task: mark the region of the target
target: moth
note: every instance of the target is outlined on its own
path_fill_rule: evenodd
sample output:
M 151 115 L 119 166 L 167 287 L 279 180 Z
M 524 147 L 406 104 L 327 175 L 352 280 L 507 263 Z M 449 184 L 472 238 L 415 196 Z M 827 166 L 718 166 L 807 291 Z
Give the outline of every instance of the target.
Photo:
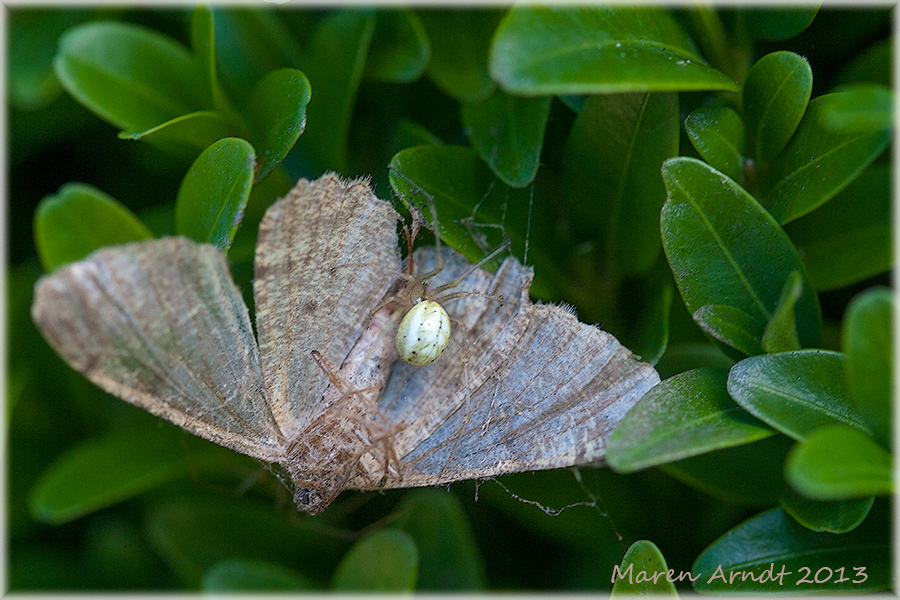
M 396 232 L 398 217 L 390 203 L 377 199 L 366 180 L 345 181 L 328 173 L 316 181 L 301 180 L 289 194 L 268 209 L 260 226 L 254 264 L 255 333 L 242 295 L 232 279 L 225 256 L 216 247 L 174 237 L 102 249 L 37 281 L 31 315 L 46 339 L 69 364 L 102 389 L 206 439 L 281 468 L 289 475 L 297 508 L 312 515 L 322 511 L 346 488 L 365 490 L 444 484 L 463 479 L 485 479 L 508 473 L 573 466 L 602 460 L 609 435 L 626 413 L 660 378 L 610 334 L 580 321 L 565 308 L 532 303 L 527 296 L 533 273 L 514 258 L 506 258 L 495 275 L 476 267 L 453 250 L 417 249 L 411 275 L 399 253 Z M 431 289 L 449 289 L 446 309 L 452 326 L 445 352 L 428 366 L 417 366 L 398 360 L 397 331 L 404 314 Z

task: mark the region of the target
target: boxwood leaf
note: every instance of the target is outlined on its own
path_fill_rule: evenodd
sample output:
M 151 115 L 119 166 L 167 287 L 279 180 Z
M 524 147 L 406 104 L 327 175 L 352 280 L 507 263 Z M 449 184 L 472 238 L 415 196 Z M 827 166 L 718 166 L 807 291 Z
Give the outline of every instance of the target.
M 473 532 L 464 512 L 455 497 L 447 492 L 429 489 L 411 492 L 394 526 L 412 537 L 418 550 L 418 581 L 415 588 L 419 591 L 479 590 L 485 587 L 485 569 Z
M 662 212 L 661 227 L 663 246 L 685 304 L 691 313 L 708 304 L 723 304 L 742 310 L 762 324 L 771 319 L 780 298 L 784 282 L 793 271 L 800 271 L 805 283 L 803 294 L 794 307 L 800 344 L 805 347 L 817 347 L 821 333 L 821 313 L 816 295 L 809 285 L 804 266 L 786 234 L 754 198 L 726 176 L 697 159 L 678 157 L 665 162 L 662 175 L 669 195 Z
M 716 344 L 705 341 L 699 342 L 689 342 L 669 343 L 665 353 L 656 366 L 661 377 L 665 379 L 694 368 L 706 367 L 727 370 L 736 362 L 724 354 Z
M 508 185 L 514 187 L 523 187 L 532 181 L 537 171 L 544 139 L 544 134 L 550 110 L 551 98 L 526 98 L 511 96 L 496 90 L 492 95 L 482 101 L 462 103 L 461 111 L 462 121 L 472 145 L 489 167 Z
M 821 96 L 811 101 L 795 134 L 782 152 L 763 173 L 761 185 L 762 193 L 761 202 L 779 223 L 786 223 L 806 214 L 832 198 L 854 179 L 885 150 L 891 137 L 890 130 L 853 134 L 832 133 L 821 124 L 821 115 L 827 112 L 835 102 L 840 103 L 845 99 L 837 93 Z
M 891 455 L 868 435 L 852 428 L 841 426 L 820 429 L 811 434 L 805 442 L 797 445 L 788 457 L 785 467 L 786 478 L 799 492 L 812 498 L 823 500 L 839 500 L 877 495 L 890 495 L 893 490 L 892 476 L 893 464 Z
M 358 541 L 343 558 L 336 571 L 331 589 L 335 591 L 350 592 L 408 592 L 414 590 L 418 566 L 418 556 L 415 543 L 409 535 L 396 529 L 383 529 L 367 535 Z
M 679 121 L 677 94 L 667 94 L 634 93 L 591 96 L 576 118 L 567 140 L 563 177 L 564 193 L 580 228 L 599 240 L 606 273 L 626 276 L 638 274 L 649 269 L 659 255 L 659 212 L 665 200 L 665 189 L 659 176 L 659 171 L 664 160 L 677 154 Z
M 204 149 L 218 140 L 237 133 L 237 126 L 218 111 L 197 111 L 174 118 L 144 131 L 122 131 L 117 135 L 121 139 L 142 140 L 173 154 L 179 154 L 192 161 Z
M 308 56 L 304 62 L 306 75 L 311 86 L 315 91 L 315 101 L 309 105 L 309 127 L 299 144 L 308 160 L 312 161 L 320 170 L 333 170 L 344 173 L 347 169 L 347 141 L 352 113 L 375 26 L 375 16 L 367 11 L 342 10 L 325 16 L 315 27 L 310 44 Z
M 225 559 L 214 564 L 203 573 L 201 588 L 204 593 L 254 592 L 259 593 L 316 590 L 317 586 L 307 577 L 283 565 L 256 559 Z
M 736 307 L 719 304 L 702 305 L 692 316 L 697 325 L 716 340 L 749 356 L 762 353 L 761 339 L 764 331 L 764 325 L 752 315 Z
M 894 301 L 892 292 L 885 288 L 875 288 L 862 293 L 851 301 L 844 318 L 842 336 L 842 345 L 846 355 L 845 368 L 849 390 L 862 417 L 881 443 L 887 447 L 892 446 L 892 391 L 893 355 L 892 338 Z
M 59 49 L 54 61 L 54 69 L 64 88 L 82 104 L 103 119 L 123 129 L 134 131 L 143 131 L 187 113 L 204 108 L 203 75 L 187 50 L 175 41 L 161 34 L 135 25 L 113 22 L 93 22 L 69 30 L 60 40 Z
M 35 242 L 42 265 L 48 273 L 63 264 L 80 260 L 101 247 L 151 238 L 152 234 L 143 223 L 124 206 L 108 195 L 89 185 L 77 183 L 70 183 L 62 186 L 57 194 L 44 197 L 36 209 L 34 221 L 35 233 Z
M 668 566 L 659 548 L 651 542 L 646 540 L 639 540 L 631 545 L 626 552 L 619 567 L 619 578 L 614 573 L 611 597 L 616 598 L 650 595 L 654 597 L 668 595 L 677 596 L 674 584 L 667 579 Z M 658 573 L 662 575 L 654 577 Z
M 812 212 L 788 224 L 784 228 L 793 241 L 808 270 L 812 283 L 818 291 L 824 291 L 841 288 L 887 271 L 893 263 L 892 200 L 892 173 L 890 165 L 875 165 L 871 166 L 832 199 Z
M 745 21 L 748 32 L 754 39 L 774 41 L 785 40 L 793 37 L 804 31 L 813 21 L 821 5 L 819 2 L 808 5 L 791 7 L 768 7 L 756 6 L 744 10 Z
M 252 186 L 255 163 L 254 148 L 247 142 L 238 138 L 225 138 L 208 147 L 192 165 L 181 184 L 176 201 L 175 221 L 177 233 L 202 243 L 210 243 L 227 252 L 242 219 Z
M 824 106 L 820 116 L 821 125 L 830 132 L 841 134 L 854 134 L 874 132 L 892 128 L 894 100 L 890 89 L 882 85 L 859 83 L 840 87 L 833 101 Z
M 735 111 L 725 106 L 703 106 L 692 111 L 688 116 L 684 123 L 687 134 L 694 147 L 703 159 L 713 167 L 722 172 L 735 181 L 743 181 L 743 156 L 745 152 L 745 130 L 743 121 Z
M 790 437 L 802 441 L 818 429 L 834 425 L 846 425 L 871 435 L 849 393 L 844 372 L 844 354 L 822 350 L 801 350 L 791 352 L 750 357 L 732 367 L 728 379 L 728 392 L 736 402 L 749 412 Z
M 278 166 L 300 137 L 306 125 L 307 107 L 311 94 L 310 83 L 302 72 L 295 69 L 281 69 L 269 73 L 255 86 L 250 96 L 249 104 L 254 128 L 254 142 L 258 153 L 257 180 L 262 179 Z
M 635 407 L 630 410 L 611 436 L 607 451 L 607 461 L 615 471 L 630 472 L 728 447 L 749 443 L 774 435 L 775 431 L 739 407 L 729 396 L 726 388 L 727 370 L 701 368 L 681 373 L 663 381 L 647 393 Z
M 870 519 L 856 530 L 840 536 L 828 533 L 815 533 L 800 525 L 781 509 L 775 508 L 747 520 L 726 533 L 704 550 L 694 563 L 690 572 L 702 574 L 693 585 L 697 592 L 715 594 L 735 594 L 839 592 L 860 593 L 891 589 L 890 527 L 884 519 Z M 741 572 L 730 582 L 732 572 Z
M 376 11 L 376 22 L 372 40 L 365 66 L 365 76 L 369 79 L 388 82 L 403 83 L 414 81 L 423 74 L 431 53 L 430 43 L 423 24 L 415 13 L 407 9 L 393 9 Z
M 669 340 L 672 302 L 674 293 L 672 284 L 661 284 L 655 279 L 655 288 L 649 293 L 650 299 L 642 309 L 638 323 L 629 333 L 626 340 L 620 340 L 645 362 L 655 366 L 666 352 Z
M 663 8 L 607 6 L 544 7 L 528 4 L 514 6 L 498 28 L 491 48 L 490 67 L 493 78 L 509 93 L 527 95 L 568 94 L 599 94 L 644 91 L 716 90 L 738 91 L 735 82 L 707 64 L 692 41 L 669 12 Z
M 34 518 L 42 522 L 55 525 L 66 523 L 128 499 L 188 474 L 191 464 L 186 460 L 184 447 L 178 442 L 179 432 L 168 427 L 164 429 L 140 429 L 119 431 L 111 435 L 89 439 L 69 448 L 44 471 L 32 489 L 29 501 L 29 507 Z
M 893 38 L 889 36 L 877 41 L 850 59 L 838 72 L 835 78 L 836 83 L 843 84 L 857 82 L 867 82 L 879 84 L 891 89 L 893 82 Z
M 788 489 L 782 496 L 780 500 L 781 507 L 796 520 L 805 527 L 813 531 L 825 531 L 833 533 L 845 533 L 858 527 L 867 517 L 874 502 L 874 496 L 841 500 L 813 500 Z
M 779 300 L 776 309 L 766 327 L 762 337 L 762 346 L 766 353 L 786 352 L 801 349 L 797 332 L 794 307 L 803 294 L 804 287 L 802 277 L 799 271 L 793 271 L 786 280 Z
M 784 148 L 796 130 L 808 105 L 812 89 L 812 71 L 806 59 L 790 51 L 781 51 L 768 54 L 758 60 L 748 72 L 743 91 L 743 111 L 747 126 L 750 155 L 762 167 L 770 163 Z
M 431 43 L 431 57 L 426 68 L 427 73 L 437 86 L 450 96 L 462 102 L 475 102 L 487 98 L 496 87 L 488 72 L 488 53 L 492 36 L 505 11 L 495 9 L 461 10 L 427 10 L 419 9 L 417 13 L 426 30 Z

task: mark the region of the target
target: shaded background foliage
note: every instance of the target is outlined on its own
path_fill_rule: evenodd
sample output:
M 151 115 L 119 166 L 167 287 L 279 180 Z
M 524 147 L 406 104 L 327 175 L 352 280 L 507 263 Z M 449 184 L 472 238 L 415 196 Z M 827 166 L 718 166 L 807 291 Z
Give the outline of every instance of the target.
M 873 590 L 889 588 L 890 390 L 892 296 L 890 286 L 891 14 L 886 9 L 646 9 L 586 7 L 551 10 L 525 6 L 474 10 L 94 9 L 17 8 L 9 11 L 8 486 L 9 584 L 14 590 L 438 590 L 609 589 L 613 565 L 710 572 L 715 566 L 763 569 L 772 561 L 836 573 L 814 589 Z M 514 253 L 536 268 L 535 297 L 574 304 L 583 321 L 600 323 L 658 368 L 665 381 L 634 409 L 611 442 L 610 467 L 530 473 L 442 489 L 343 494 L 327 512 L 313 519 L 298 514 L 280 483 L 257 463 L 191 436 L 99 391 L 63 364 L 44 343 L 29 319 L 32 286 L 39 275 L 105 244 L 176 233 L 217 244 L 228 253 L 236 281 L 249 294 L 256 227 L 265 209 L 299 177 L 316 177 L 329 168 L 348 176 L 371 174 L 379 196 L 422 201 L 421 189 L 434 196 L 443 240 L 475 259 L 508 235 Z M 750 582 L 739 585 L 694 584 L 698 592 L 777 591 L 784 587 Z M 673 586 L 619 587 L 615 592 L 672 591 Z M 867 581 L 858 584 L 851 567 L 867 566 Z

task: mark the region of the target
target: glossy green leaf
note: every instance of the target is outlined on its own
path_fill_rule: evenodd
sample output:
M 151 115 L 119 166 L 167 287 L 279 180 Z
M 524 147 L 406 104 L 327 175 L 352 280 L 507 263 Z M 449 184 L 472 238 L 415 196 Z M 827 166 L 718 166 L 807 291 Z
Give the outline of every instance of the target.
M 221 113 L 214 111 L 200 111 L 180 116 L 144 131 L 137 132 L 129 131 L 121 131 L 117 136 L 122 139 L 143 140 L 171 153 L 180 154 L 192 160 L 204 149 L 218 140 L 236 133 L 237 129 L 235 125 Z
M 210 243 L 227 252 L 242 219 L 252 186 L 255 163 L 255 154 L 252 146 L 247 142 L 238 138 L 224 138 L 211 146 L 201 154 L 191 167 L 180 186 L 176 202 L 175 220 L 177 233 L 202 243 Z
M 62 186 L 57 194 L 48 196 L 42 199 L 35 212 L 34 226 L 35 230 L 35 243 L 44 269 L 49 272 L 61 265 L 79 260 L 101 247 L 146 239 L 153 237 L 147 227 L 125 207 L 111 197 L 91 186 L 78 183 L 70 183 Z
M 484 562 L 479 552 L 472 529 L 459 503 L 454 496 L 443 490 L 417 490 L 411 494 L 395 524 L 402 531 L 412 537 L 418 550 L 419 563 L 417 590 L 423 592 L 435 592 L 457 590 L 473 591 L 483 589 L 486 582 Z
M 820 115 L 821 125 L 830 132 L 848 135 L 875 132 L 891 128 L 893 124 L 894 98 L 890 89 L 882 85 L 863 83 L 841 86 L 833 101 L 825 105 Z
M 607 451 L 607 463 L 618 472 L 629 472 L 694 456 L 715 450 L 749 443 L 774 435 L 773 430 L 735 404 L 728 394 L 726 387 L 727 371 L 701 368 L 681 373 L 663 381 L 647 393 L 635 407 L 630 410 L 611 436 Z
M 493 34 L 504 13 L 495 9 L 444 9 L 439 10 L 429 9 L 419 9 L 417 13 L 430 39 L 432 52 L 426 71 L 435 84 L 448 95 L 462 102 L 475 102 L 487 98 L 496 87 L 488 72 L 488 52 Z
M 704 305 L 693 313 L 693 318 L 697 325 L 715 339 L 740 352 L 747 355 L 756 355 L 762 353 L 761 339 L 764 332 L 764 325 L 752 315 L 736 307 L 719 304 Z
M 841 426 L 836 426 L 817 430 L 791 452 L 785 466 L 786 478 L 799 492 L 812 498 L 823 500 L 840 500 L 878 495 L 888 495 L 893 493 L 893 461 L 891 455 L 868 435 L 852 428 Z
M 304 71 L 315 94 L 315 101 L 310 103 L 308 113 L 308 128 L 298 144 L 307 158 L 321 170 L 333 170 L 344 173 L 347 169 L 347 139 L 358 88 L 364 71 L 365 61 L 375 27 L 375 17 L 370 13 L 347 9 L 332 13 L 317 23 L 311 39 L 308 58 L 304 62 Z
M 321 578 L 324 573 L 331 573 L 334 567 L 332 557 L 345 549 L 347 544 L 313 529 L 308 518 L 299 518 L 295 512 L 273 510 L 272 502 L 230 498 L 220 495 L 216 497 L 180 497 L 151 507 L 146 515 L 145 527 L 151 544 L 155 550 L 189 587 L 199 588 L 205 572 L 221 560 L 238 558 L 263 560 L 282 565 L 286 558 L 303 574 L 313 578 Z
M 204 593 L 223 594 L 221 593 L 250 592 L 262 593 L 269 592 L 284 592 L 316 590 L 317 586 L 308 578 L 299 573 L 280 564 L 254 559 L 225 559 L 214 564 L 203 573 L 201 588 Z
M 728 379 L 728 392 L 744 409 L 790 437 L 802 442 L 820 428 L 836 425 L 846 425 L 869 435 L 870 433 L 848 391 L 844 370 L 844 354 L 822 350 L 801 350 L 789 352 L 751 357 L 740 362 L 731 369 Z
M 689 485 L 725 501 L 743 506 L 770 506 L 777 502 L 785 488 L 783 476 L 783 462 L 793 442 L 784 435 L 776 435 L 756 442 L 697 455 L 677 462 L 660 465 L 659 470 Z
M 811 500 L 789 489 L 782 496 L 780 500 L 781 507 L 796 520 L 805 527 L 813 531 L 824 531 L 834 533 L 845 533 L 854 529 L 860 525 L 868 515 L 874 502 L 874 496 L 833 501 Z
M 745 21 L 748 32 L 754 38 L 760 40 L 776 41 L 789 39 L 801 33 L 811 24 L 819 10 L 821 3 L 812 3 L 808 5 L 787 7 L 773 7 L 755 6 L 744 9 Z
M 665 200 L 665 191 L 659 173 L 663 161 L 677 154 L 679 121 L 677 95 L 638 93 L 591 96 L 575 120 L 567 141 L 563 177 L 563 191 L 580 228 L 599 242 L 605 272 L 626 276 L 638 274 L 649 269 L 659 255 L 659 212 Z
M 812 89 L 812 71 L 806 59 L 792 52 L 781 51 L 768 54 L 757 61 L 747 74 L 743 92 L 743 110 L 747 128 L 749 154 L 762 166 L 767 165 L 782 151 L 796 130 L 808 105 Z
M 784 228 L 793 241 L 808 270 L 813 284 L 817 290 L 824 291 L 841 288 L 887 271 L 893 265 L 892 194 L 892 170 L 890 165 L 872 165 L 832 199 L 814 211 L 788 224 Z
M 526 98 L 510 96 L 500 91 L 496 91 L 484 101 L 463 103 L 461 110 L 462 121 L 472 145 L 493 172 L 509 186 L 522 187 L 532 182 L 537 171 L 544 139 L 544 134 L 550 110 L 551 98 Z
M 793 270 L 801 272 L 805 284 L 804 293 L 795 306 L 797 329 L 803 347 L 817 347 L 821 333 L 821 313 L 816 296 L 808 284 L 809 279 L 797 253 L 789 239 L 772 217 L 749 194 L 727 177 L 698 160 L 685 157 L 667 160 L 663 167 L 663 177 L 668 193 L 668 199 L 662 211 L 661 224 L 663 246 L 685 304 L 692 314 L 702 307 L 711 304 L 727 305 L 741 310 L 760 323 L 768 323 L 777 307 L 785 281 Z
M 214 21 L 213 12 L 207 4 L 198 4 L 191 12 L 191 43 L 194 56 L 200 72 L 203 76 L 206 97 L 205 104 L 229 114 L 233 112 L 233 108 L 219 81 L 217 68 Z
M 709 594 L 764 593 L 794 594 L 817 592 L 836 592 L 859 593 L 886 590 L 892 585 L 890 527 L 884 520 L 869 520 L 854 531 L 843 535 L 812 532 L 794 521 L 783 510 L 775 508 L 756 516 L 732 529 L 710 545 L 696 560 L 690 572 L 701 575 L 694 584 L 695 591 Z
M 843 189 L 883 152 L 889 142 L 891 135 L 889 131 L 859 134 L 839 134 L 831 132 L 821 125 L 820 114 L 828 111 L 833 103 L 843 101 L 839 94 L 828 94 L 812 100 L 794 136 L 782 152 L 764 173 L 761 186 L 763 193 L 760 201 L 779 223 L 786 223 L 806 214 L 827 201 Z
M 868 290 L 855 298 L 850 304 L 845 314 L 842 335 L 842 344 L 846 357 L 845 365 L 848 388 L 862 417 L 881 443 L 887 447 L 892 446 L 892 406 L 893 344 L 892 340 L 894 301 L 893 293 L 887 288 L 876 288 Z
M 281 69 L 267 74 L 253 89 L 249 102 L 255 134 L 254 139 L 258 154 L 257 180 L 262 179 L 278 166 L 300 137 L 306 125 L 307 109 L 311 94 L 310 83 L 302 72 L 294 69 Z
M 53 462 L 36 483 L 29 499 L 30 509 L 35 519 L 45 523 L 56 525 L 66 523 L 133 497 L 173 480 L 187 476 L 192 465 L 188 462 L 184 448 L 178 441 L 179 433 L 172 428 L 146 429 L 119 432 L 104 437 L 92 438 L 70 448 Z
M 54 64 L 55 71 L 65 89 L 82 104 L 103 119 L 123 129 L 134 131 L 143 131 L 180 116 L 202 108 L 204 78 L 195 62 L 184 47 L 164 35 L 130 24 L 111 22 L 94 22 L 71 29 L 61 38 Z
M 381 592 L 408 592 L 414 590 L 419 561 L 415 543 L 411 537 L 404 532 L 392 529 L 386 529 L 373 532 L 356 543 L 344 557 L 335 572 L 332 590 L 343 592 Z
M 745 152 L 745 128 L 740 116 L 733 110 L 725 106 L 702 106 L 689 114 L 684 124 L 688 135 L 694 147 L 703 159 L 714 168 L 722 172 L 735 181 L 743 181 L 743 156 Z
M 376 22 L 371 44 L 365 65 L 365 76 L 370 79 L 384 82 L 405 83 L 418 79 L 424 72 L 431 53 L 430 42 L 423 25 L 415 13 L 407 9 L 393 9 L 391 10 L 379 10 L 376 14 Z
M 735 82 L 706 63 L 692 41 L 669 12 L 663 8 L 591 5 L 556 7 L 522 4 L 512 8 L 498 29 L 491 48 L 490 67 L 493 78 L 509 93 L 527 95 L 570 94 L 602 94 L 624 92 L 707 90 L 738 91 Z
M 667 579 L 668 566 L 659 548 L 652 542 L 645 540 L 639 540 L 630 546 L 622 560 L 621 564 L 614 567 L 611 598 L 631 598 L 635 596 L 651 595 L 655 597 L 668 595 L 677 596 L 674 584 Z M 614 571 L 617 566 L 619 571 Z
M 723 369 L 727 371 L 733 365 L 735 361 L 726 355 L 713 343 L 705 342 L 673 342 L 668 345 L 665 353 L 656 366 L 657 370 L 662 378 L 666 379 L 675 375 L 692 369 L 706 367 L 716 369 Z
M 762 337 L 762 346 L 766 353 L 786 352 L 800 349 L 800 344 L 796 326 L 796 321 L 794 308 L 798 300 L 802 297 L 804 286 L 802 276 L 799 271 L 794 271 L 787 278 L 775 311 L 767 325 Z

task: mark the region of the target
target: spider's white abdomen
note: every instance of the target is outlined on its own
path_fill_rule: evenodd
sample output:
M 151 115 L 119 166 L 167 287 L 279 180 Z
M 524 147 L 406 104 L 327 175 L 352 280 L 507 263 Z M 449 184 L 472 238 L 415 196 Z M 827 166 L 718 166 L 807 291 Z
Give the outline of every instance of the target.
M 411 308 L 403 318 L 397 331 L 396 346 L 400 358 L 406 362 L 415 366 L 422 366 L 430 364 L 439 358 L 448 345 L 450 334 L 450 322 L 448 313 L 438 302 L 424 300 Z

